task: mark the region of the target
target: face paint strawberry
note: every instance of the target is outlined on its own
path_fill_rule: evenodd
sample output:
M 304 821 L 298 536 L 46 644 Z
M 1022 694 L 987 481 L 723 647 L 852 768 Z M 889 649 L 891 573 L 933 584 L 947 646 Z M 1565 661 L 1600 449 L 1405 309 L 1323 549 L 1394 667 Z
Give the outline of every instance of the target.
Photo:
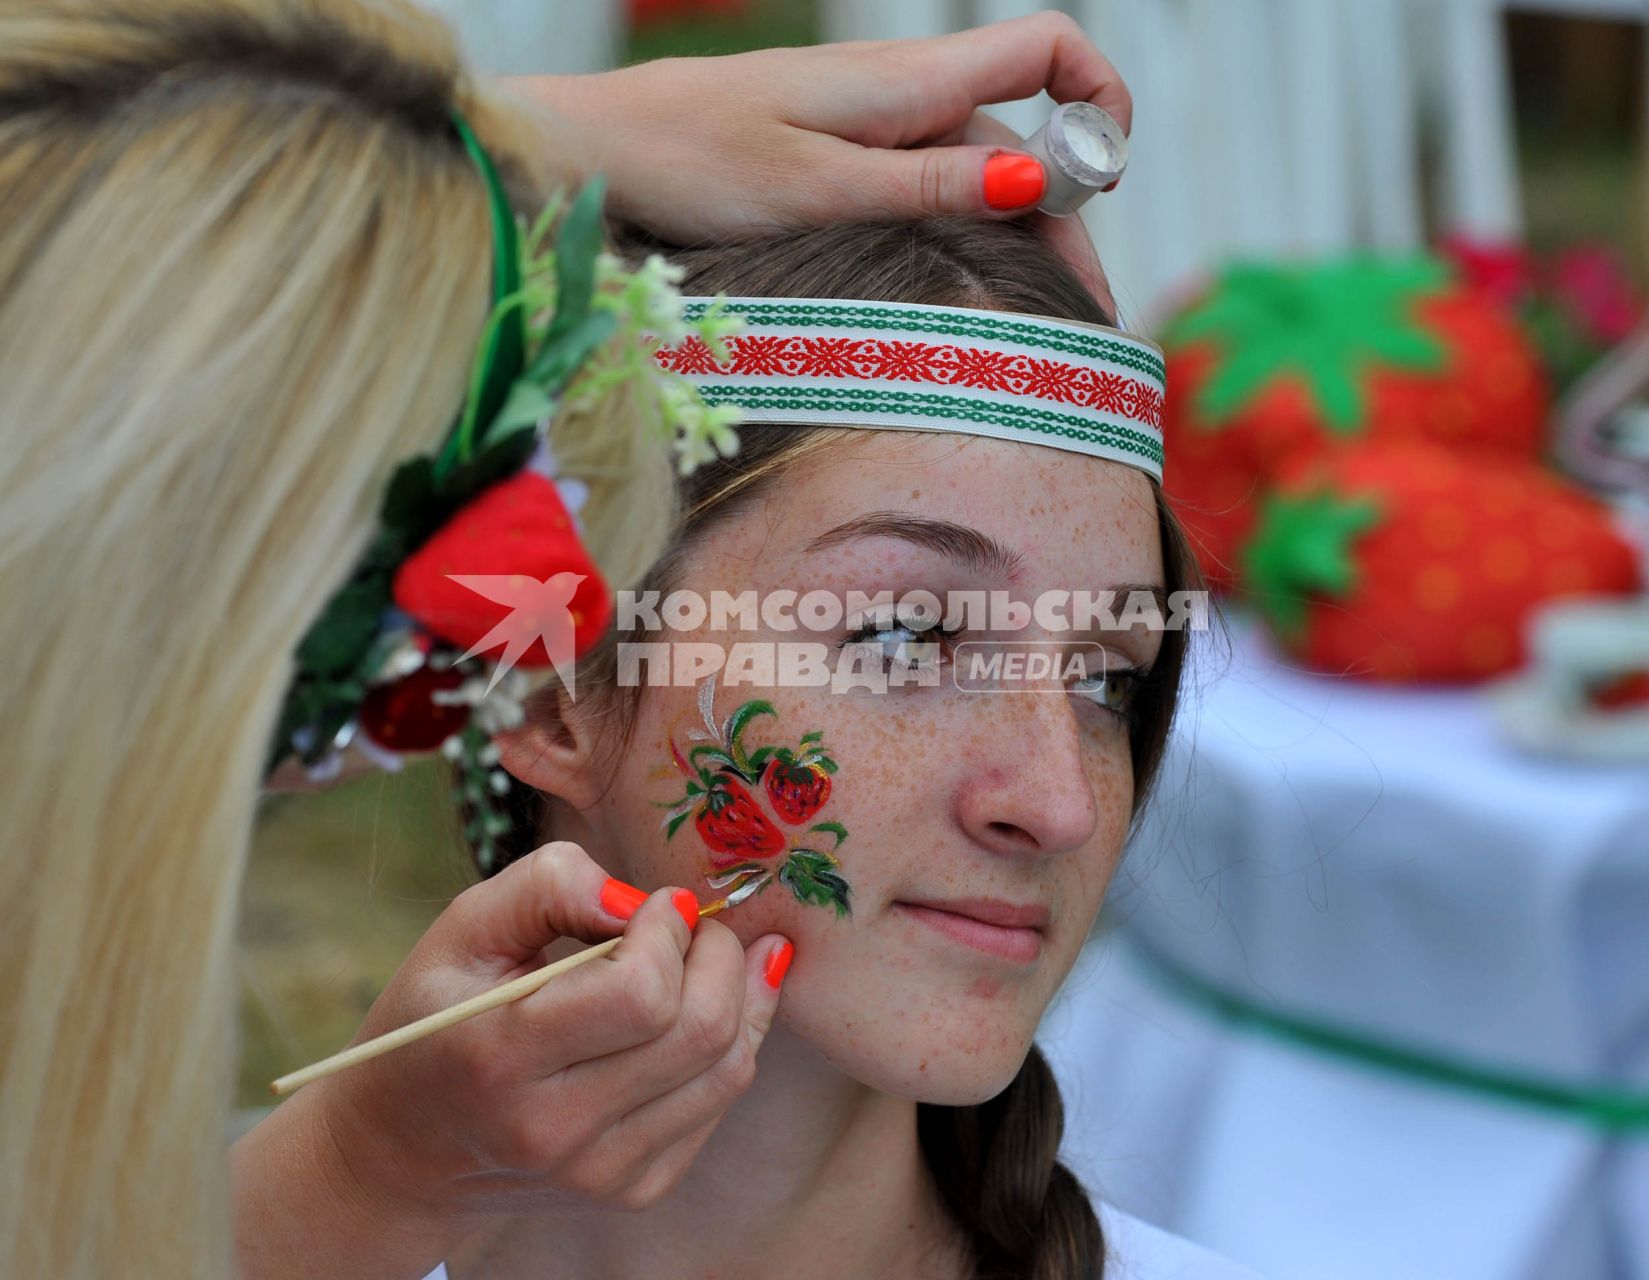
M 757 801 L 742 783 L 724 774 L 702 773 L 703 798 L 694 816 L 694 825 L 712 854 L 710 861 L 713 868 L 722 870 L 742 861 L 771 857 L 785 849 L 785 837 L 761 809 Z
M 784 822 L 795 826 L 807 822 L 820 810 L 828 798 L 831 790 L 831 775 L 837 767 L 822 745 L 822 732 L 814 732 L 803 736 L 799 754 L 787 748 L 765 748 L 753 754 L 752 761 L 765 754 L 770 757 L 763 774 L 763 783 L 775 811 Z
M 673 764 L 688 779 L 683 796 L 670 805 L 665 821 L 666 838 L 672 838 L 690 816 L 710 855 L 704 872 L 711 889 L 763 892 L 774 883 L 783 884 L 800 903 L 832 907 L 839 918 L 849 916 L 851 891 L 836 853 L 847 837 L 846 828 L 834 821 L 812 823 L 792 847 L 747 785 L 761 782 L 774 811 L 789 825 L 806 824 L 826 803 L 837 766 L 822 744 L 822 731 L 804 734 L 796 750 L 768 745 L 746 754 L 741 739 L 746 726 L 758 716 L 777 716 L 772 704 L 759 700 L 744 702 L 720 725 L 713 714 L 715 676 L 700 686 L 699 709 L 706 731 L 692 736 L 711 739 L 683 754 L 673 739 L 669 743 Z M 783 852 L 786 856 L 778 864 L 767 862 Z

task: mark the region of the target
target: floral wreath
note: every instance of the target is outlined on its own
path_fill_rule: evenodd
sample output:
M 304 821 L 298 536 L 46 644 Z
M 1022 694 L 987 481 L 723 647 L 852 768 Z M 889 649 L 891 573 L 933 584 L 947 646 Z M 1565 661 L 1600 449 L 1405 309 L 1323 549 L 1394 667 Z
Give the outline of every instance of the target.
M 480 338 L 463 409 L 439 450 L 402 462 L 390 480 L 367 551 L 300 642 L 265 772 L 294 756 L 317 781 L 337 775 L 346 746 L 392 771 L 408 756 L 438 750 L 458 767 L 457 799 L 467 815 L 465 833 L 484 869 L 496 861 L 497 841 L 510 825 L 500 802 L 511 786 L 490 736 L 523 720 L 524 669 L 551 665 L 541 639 L 511 663 L 477 656 L 511 609 L 448 576 L 459 547 L 467 570 L 545 580 L 563 572 L 580 577 L 569 603 L 575 661 L 602 636 L 611 617 L 610 591 L 578 536 L 583 486 L 558 474 L 546 440 L 550 423 L 562 407 L 586 409 L 622 385 L 635 388 L 637 407 L 671 437 L 681 473 L 737 449 L 736 408 L 707 406 L 687 380 L 654 362 L 652 346 L 695 338 L 718 350 L 741 323 L 715 306 L 687 322 L 676 287 L 682 272 L 655 255 L 633 272 L 601 248 L 602 180 L 594 178 L 569 202 L 557 196 L 529 228 L 514 215 L 494 164 L 465 120 L 454 114 L 452 124 L 488 189 L 493 235 L 493 304 Z

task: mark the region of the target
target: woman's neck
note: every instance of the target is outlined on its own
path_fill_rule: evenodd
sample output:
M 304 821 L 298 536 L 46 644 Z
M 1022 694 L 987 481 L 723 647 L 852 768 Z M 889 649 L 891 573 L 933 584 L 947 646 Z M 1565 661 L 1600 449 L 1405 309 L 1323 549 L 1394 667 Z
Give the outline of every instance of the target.
M 500 1220 L 476 1233 L 449 1261 L 453 1280 L 627 1280 L 638 1277 L 713 1276 L 720 1280 L 815 1280 L 861 1277 L 947 1277 L 960 1274 L 954 1228 L 943 1211 L 917 1145 L 916 1103 L 878 1092 L 838 1072 L 810 1046 L 776 1026 L 763 1043 L 756 1082 L 725 1116 L 680 1184 L 659 1204 L 641 1212 L 573 1211 L 525 1215 Z

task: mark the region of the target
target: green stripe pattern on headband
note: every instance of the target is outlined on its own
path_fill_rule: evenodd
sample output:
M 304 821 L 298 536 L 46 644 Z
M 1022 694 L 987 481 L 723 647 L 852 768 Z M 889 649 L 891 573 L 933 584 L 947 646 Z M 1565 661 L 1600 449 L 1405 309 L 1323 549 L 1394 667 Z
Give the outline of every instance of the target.
M 1161 352 L 1150 343 L 1116 330 L 1036 316 L 964 308 L 827 299 L 730 298 L 723 303 L 727 312 L 743 317 L 746 329 L 729 341 L 729 360 L 720 362 L 694 339 L 659 351 L 658 360 L 693 383 L 707 403 L 737 405 L 751 422 L 941 431 L 1033 443 L 1126 463 L 1161 480 L 1163 464 L 1162 415 L 1165 380 Z M 716 299 L 685 298 L 687 319 L 696 321 Z

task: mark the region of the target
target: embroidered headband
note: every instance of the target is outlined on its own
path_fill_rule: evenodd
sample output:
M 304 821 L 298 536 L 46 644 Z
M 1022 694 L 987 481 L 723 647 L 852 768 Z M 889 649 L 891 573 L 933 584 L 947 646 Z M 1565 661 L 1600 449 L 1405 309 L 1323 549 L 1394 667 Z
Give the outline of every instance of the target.
M 954 307 L 824 299 L 731 298 L 719 303 L 719 312 L 743 319 L 743 332 L 726 340 L 730 359 L 720 362 L 705 343 L 694 338 L 658 350 L 658 363 L 688 379 L 706 403 L 736 407 L 754 422 L 952 432 L 1033 443 L 1125 463 L 1162 480 L 1165 377 L 1162 351 L 1151 343 L 1111 328 L 1037 316 Z M 688 321 L 714 313 L 718 299 L 685 297 Z

